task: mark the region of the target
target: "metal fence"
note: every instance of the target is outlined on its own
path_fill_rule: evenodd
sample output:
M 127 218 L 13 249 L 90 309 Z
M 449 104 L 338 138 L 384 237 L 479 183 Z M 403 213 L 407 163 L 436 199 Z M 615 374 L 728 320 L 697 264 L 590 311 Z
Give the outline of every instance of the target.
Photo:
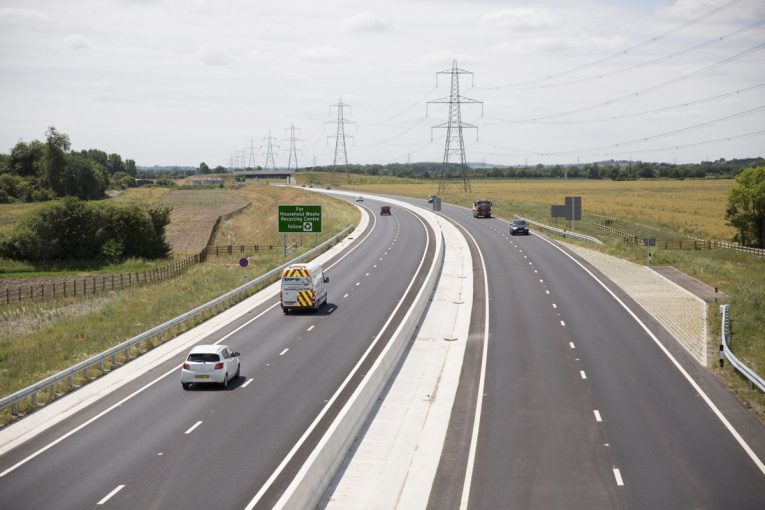
M 5 397 L 0 400 L 0 413 L 10 407 L 11 415 L 19 417 L 21 408 L 32 410 L 51 401 L 81 384 L 86 383 L 107 371 L 107 364 L 113 367 L 119 365 L 121 360 L 125 361 L 175 336 L 186 329 L 193 327 L 197 320 L 203 320 L 220 312 L 247 297 L 260 285 L 278 277 L 286 266 L 318 254 L 325 248 L 334 244 L 351 232 L 353 227 L 349 226 L 339 233 L 318 246 L 259 277 L 199 307 L 151 329 L 76 365 Z
M 725 304 L 720 306 L 722 318 L 721 335 L 721 342 L 719 348 L 721 366 L 724 359 L 723 357 L 727 358 L 734 368 L 748 380 L 750 384 L 758 387 L 760 391 L 765 392 L 765 380 L 761 377 L 753 370 L 739 360 L 733 353 L 730 348 L 731 321 L 729 305 Z
M 518 216 L 518 218 L 526 220 L 529 223 L 557 234 L 563 236 L 564 238 L 569 237 L 587 241 L 592 242 L 598 244 L 604 244 L 600 240 L 594 237 L 581 234 L 576 232 L 568 231 L 537 222 L 536 221 Z

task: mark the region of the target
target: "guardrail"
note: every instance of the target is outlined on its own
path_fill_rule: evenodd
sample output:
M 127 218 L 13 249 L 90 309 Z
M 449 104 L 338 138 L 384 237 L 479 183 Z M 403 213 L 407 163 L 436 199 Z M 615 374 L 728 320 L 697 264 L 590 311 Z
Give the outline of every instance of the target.
M 729 346 L 730 334 L 730 323 L 731 325 L 729 305 L 725 304 L 720 306 L 722 318 L 721 337 L 721 342 L 719 348 L 720 358 L 721 367 L 724 361 L 723 357 L 727 358 L 736 370 L 749 380 L 750 384 L 758 387 L 760 391 L 765 392 L 765 380 L 743 363 L 734 355 Z
M 165 336 L 169 339 L 185 328 L 191 327 L 194 320 L 209 314 L 213 315 L 217 308 L 225 309 L 239 301 L 253 288 L 279 275 L 285 266 L 312 256 L 343 238 L 352 230 L 353 226 L 349 226 L 330 239 L 301 255 L 239 287 L 211 301 L 132 338 L 120 344 L 41 381 L 0 399 L 0 413 L 10 407 L 12 416 L 19 416 L 20 405 L 26 403 L 31 410 L 53 401 L 59 396 L 58 391 L 64 385 L 62 394 L 77 387 L 75 379 L 87 382 L 95 378 L 90 378 L 90 370 L 97 368 L 102 373 L 106 372 L 106 363 L 113 367 L 118 365 L 118 355 L 127 360 L 131 359 L 131 350 L 149 349 L 154 345 L 152 340 L 157 339 L 158 343 L 162 343 Z M 45 403 L 39 403 L 38 398 L 43 391 L 47 397 Z
M 528 218 L 518 217 L 525 220 L 529 223 L 541 228 L 551 231 L 566 238 L 567 237 L 571 237 L 591 242 L 598 244 L 603 244 L 603 242 L 598 239 L 594 237 L 581 234 L 574 232 L 561 229 L 537 222 Z

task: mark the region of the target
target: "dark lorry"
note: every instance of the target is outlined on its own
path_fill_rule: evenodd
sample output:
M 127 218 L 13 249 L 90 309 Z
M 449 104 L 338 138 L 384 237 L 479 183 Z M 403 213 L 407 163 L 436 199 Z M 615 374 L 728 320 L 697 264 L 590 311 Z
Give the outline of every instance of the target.
M 491 209 L 492 205 L 491 201 L 482 199 L 473 202 L 473 217 L 475 218 L 482 217 L 486 218 L 490 218 L 492 213 Z

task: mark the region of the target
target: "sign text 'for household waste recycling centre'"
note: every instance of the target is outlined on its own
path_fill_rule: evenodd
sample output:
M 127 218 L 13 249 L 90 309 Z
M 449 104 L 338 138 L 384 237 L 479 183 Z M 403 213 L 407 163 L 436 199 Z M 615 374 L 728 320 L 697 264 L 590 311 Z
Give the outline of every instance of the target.
M 322 206 L 318 205 L 278 205 L 278 233 L 322 233 Z

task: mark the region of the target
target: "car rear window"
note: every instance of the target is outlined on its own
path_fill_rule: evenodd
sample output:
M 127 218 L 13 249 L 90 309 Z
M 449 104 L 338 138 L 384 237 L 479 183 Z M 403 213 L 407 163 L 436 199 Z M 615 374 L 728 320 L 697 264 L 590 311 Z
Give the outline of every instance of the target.
M 193 353 L 189 355 L 189 356 L 187 361 L 198 362 L 216 362 L 220 361 L 219 355 L 212 353 Z

